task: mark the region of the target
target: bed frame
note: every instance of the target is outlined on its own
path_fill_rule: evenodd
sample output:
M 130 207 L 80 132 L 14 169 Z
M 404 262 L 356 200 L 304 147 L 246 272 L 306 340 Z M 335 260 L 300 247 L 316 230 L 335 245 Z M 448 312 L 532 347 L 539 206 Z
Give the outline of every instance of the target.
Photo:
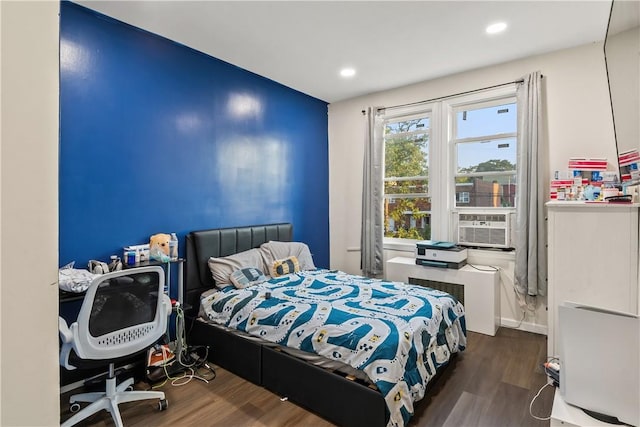
M 386 426 L 389 416 L 387 407 L 381 393 L 360 382 L 349 379 L 338 373 L 317 367 L 269 346 L 260 344 L 229 333 L 220 328 L 197 321 L 188 320 L 186 324 L 192 324 L 188 339 L 189 345 L 206 345 L 210 347 L 209 356 L 210 361 L 246 379 L 294 402 L 338 425 L 345 426 Z M 258 247 L 269 240 L 293 241 L 293 225 L 288 223 L 193 231 L 186 236 L 186 261 L 184 295 L 185 315 L 193 320 L 198 314 L 200 293 L 215 287 L 207 262 L 210 257 L 221 257 Z

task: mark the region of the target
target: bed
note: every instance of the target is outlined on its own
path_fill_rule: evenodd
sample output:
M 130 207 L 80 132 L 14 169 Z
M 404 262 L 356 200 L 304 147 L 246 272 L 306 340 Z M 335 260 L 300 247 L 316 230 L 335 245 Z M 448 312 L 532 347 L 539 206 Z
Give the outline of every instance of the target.
M 401 426 L 407 423 L 413 412 L 413 403 L 423 397 L 431 381 L 466 344 L 466 335 L 463 306 L 448 294 L 418 286 L 376 280 L 323 269 L 303 269 L 291 274 L 283 274 L 252 286 L 238 289 L 232 286 L 218 289 L 209 267 L 209 260 L 234 256 L 272 241 L 292 242 L 293 225 L 284 223 L 256 226 L 193 231 L 186 236 L 186 273 L 183 299 L 187 316 L 194 319 L 189 337 L 189 344 L 210 346 L 210 360 L 235 374 L 277 393 L 339 425 Z

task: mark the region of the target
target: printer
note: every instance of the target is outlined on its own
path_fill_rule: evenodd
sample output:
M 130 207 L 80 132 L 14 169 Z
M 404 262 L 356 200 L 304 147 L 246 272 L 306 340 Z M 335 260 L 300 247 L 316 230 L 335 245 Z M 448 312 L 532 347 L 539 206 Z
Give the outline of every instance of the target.
M 467 264 L 467 249 L 451 242 L 428 240 L 416 242 L 415 256 L 416 264 L 425 266 L 458 269 Z

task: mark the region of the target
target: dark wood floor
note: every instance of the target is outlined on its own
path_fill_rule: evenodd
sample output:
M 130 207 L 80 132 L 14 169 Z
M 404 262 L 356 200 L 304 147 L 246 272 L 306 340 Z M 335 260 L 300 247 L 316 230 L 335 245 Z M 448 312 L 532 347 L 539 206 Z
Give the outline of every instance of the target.
M 546 359 L 546 336 L 539 335 L 500 327 L 496 337 L 469 332 L 467 349 L 451 364 L 422 401 L 418 402 L 410 426 L 548 426 L 550 421 L 538 421 L 529 415 L 530 401 L 547 380 L 540 366 Z M 332 424 L 262 388 L 247 382 L 223 369 L 216 368 L 217 377 L 208 384 L 195 379 L 183 386 L 166 385 L 162 388 L 169 401 L 169 409 L 160 413 L 157 409 L 157 401 L 146 401 L 121 404 L 121 413 L 126 427 L 150 426 L 331 426 Z M 547 386 L 533 407 L 534 414 L 542 417 L 550 415 L 554 390 Z M 79 426 L 113 426 L 110 415 L 103 410 Z M 61 395 L 61 420 L 71 417 L 68 407 L 68 394 Z M 140 383 L 136 388 L 143 388 L 146 384 Z

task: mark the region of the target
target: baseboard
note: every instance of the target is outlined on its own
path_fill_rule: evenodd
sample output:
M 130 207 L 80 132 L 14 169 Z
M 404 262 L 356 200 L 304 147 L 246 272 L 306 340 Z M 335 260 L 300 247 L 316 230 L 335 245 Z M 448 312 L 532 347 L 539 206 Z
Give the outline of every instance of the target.
M 501 318 L 501 326 L 511 328 L 543 335 L 548 335 L 548 328 L 546 325 L 542 325 L 529 322 L 521 322 L 511 319 Z

